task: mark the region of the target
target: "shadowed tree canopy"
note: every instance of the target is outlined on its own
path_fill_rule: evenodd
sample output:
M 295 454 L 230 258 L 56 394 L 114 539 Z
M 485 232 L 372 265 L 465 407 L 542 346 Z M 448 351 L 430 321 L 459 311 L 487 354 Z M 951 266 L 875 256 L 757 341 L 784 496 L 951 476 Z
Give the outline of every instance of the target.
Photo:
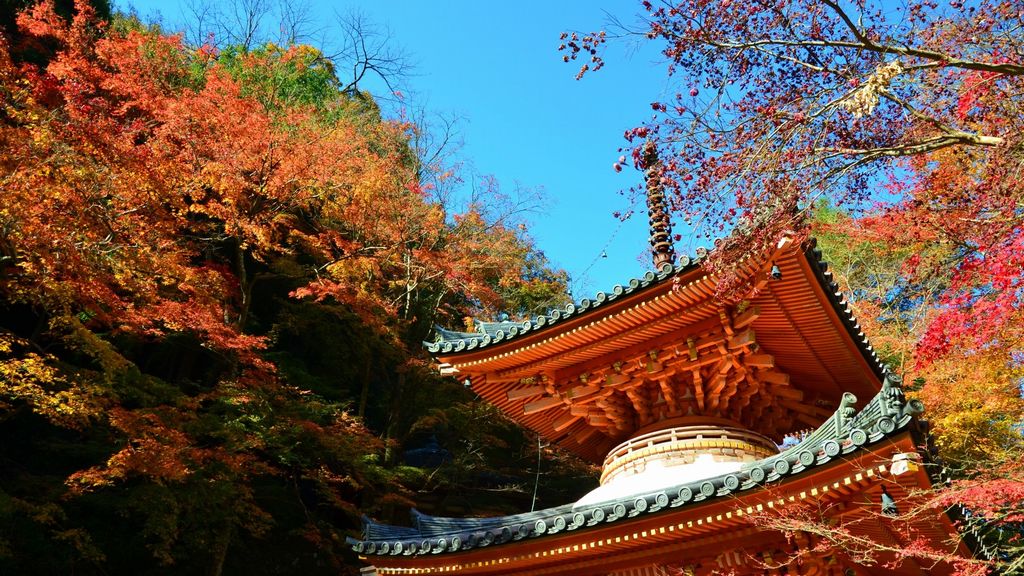
M 383 117 L 370 95 L 353 93 L 321 51 L 305 44 L 193 45 L 128 16 L 109 20 L 87 2 L 68 12 L 44 1 L 19 13 L 16 32 L 0 39 L 0 437 L 0 574 L 353 573 L 354 560 L 343 539 L 358 527 L 358 514 L 402 515 L 414 502 L 436 512 L 469 507 L 485 512 L 506 507 L 489 494 L 465 488 L 498 467 L 503 493 L 518 494 L 534 455 L 531 439 L 498 418 L 486 417 L 462 384 L 438 376 L 424 361 L 420 344 L 436 321 L 458 325 L 464 317 L 503 309 L 517 314 L 565 297 L 564 273 L 550 268 L 525 231 L 476 204 L 458 212 L 434 200 L 412 139 L 419 127 Z M 456 458 L 435 470 L 403 466 L 402 450 L 413 449 L 429 429 Z M 474 459 L 483 441 L 506 446 L 495 464 Z

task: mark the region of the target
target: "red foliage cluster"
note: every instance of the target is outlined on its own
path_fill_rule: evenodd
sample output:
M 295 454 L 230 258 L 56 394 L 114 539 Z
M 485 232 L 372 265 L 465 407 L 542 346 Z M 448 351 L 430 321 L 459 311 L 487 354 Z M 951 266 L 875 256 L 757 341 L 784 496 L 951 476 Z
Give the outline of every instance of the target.
M 647 16 L 637 28 L 619 30 L 658 41 L 668 62 L 668 73 L 680 86 L 675 105 L 654 104 L 654 119 L 626 132 L 638 167 L 643 140 L 655 141 L 664 164 L 661 180 L 674 194 L 673 208 L 700 234 L 710 238 L 732 235 L 711 261 L 723 273 L 744 253 L 767 251 L 785 234 L 805 229 L 807 210 L 819 199 L 828 198 L 836 205 L 859 208 L 883 195 L 884 176 L 908 170 L 905 159 L 919 156 L 926 165 L 935 153 L 950 148 L 975 148 L 990 164 L 1011 156 L 1019 141 L 1018 87 L 1024 64 L 1006 55 L 1020 53 L 1009 32 L 1024 18 L 1018 2 L 1001 0 L 941 8 L 926 2 L 913 2 L 894 14 L 884 2 L 866 2 L 856 6 L 814 1 L 753 3 L 712 0 L 684 0 L 679 2 L 642 4 Z M 586 53 L 597 63 L 607 34 L 573 34 L 576 46 L 568 45 L 569 60 Z

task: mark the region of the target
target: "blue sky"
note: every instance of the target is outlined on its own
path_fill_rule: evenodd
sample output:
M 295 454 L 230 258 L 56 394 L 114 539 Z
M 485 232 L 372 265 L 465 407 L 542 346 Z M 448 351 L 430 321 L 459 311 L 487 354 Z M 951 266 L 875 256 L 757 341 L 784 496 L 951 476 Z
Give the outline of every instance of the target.
M 368 21 L 389 30 L 395 46 L 407 53 L 416 68 L 403 87 L 407 104 L 441 114 L 455 114 L 463 119 L 457 130 L 464 144 L 459 155 L 479 173 L 495 175 L 506 191 L 518 186 L 544 189 L 546 201 L 542 210 L 528 216 L 530 232 L 554 264 L 569 271 L 576 300 L 641 275 L 649 266 L 645 209 L 622 225 L 611 214 L 629 209 L 628 200 L 618 192 L 642 181 L 635 170 L 613 171 L 624 131 L 649 117 L 651 104 L 667 91 L 664 69 L 654 46 L 621 41 L 609 47 L 605 69 L 580 81 L 574 79 L 579 64 L 564 64 L 557 49 L 562 30 L 587 31 L 606 28 L 609 14 L 631 23 L 642 8 L 635 0 L 483 2 L 437 0 L 432 2 L 355 0 L 343 3 L 313 2 L 310 13 L 329 35 L 337 12 L 360 11 Z M 186 3 L 177 1 L 117 0 L 118 9 L 135 8 L 144 19 L 159 14 L 166 29 L 180 29 Z M 692 253 L 678 224 L 685 239 L 676 249 Z

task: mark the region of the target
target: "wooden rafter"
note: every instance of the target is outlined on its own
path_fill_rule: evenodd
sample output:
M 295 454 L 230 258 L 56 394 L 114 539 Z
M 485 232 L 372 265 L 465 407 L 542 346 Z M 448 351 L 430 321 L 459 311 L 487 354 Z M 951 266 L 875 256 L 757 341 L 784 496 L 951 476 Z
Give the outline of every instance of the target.
M 560 432 L 582 421 L 612 437 L 618 437 L 634 429 L 671 418 L 700 415 L 730 419 L 750 427 L 781 436 L 794 421 L 814 426 L 829 416 L 828 410 L 805 403 L 803 392 L 791 386 L 789 375 L 778 368 L 774 356 L 760 350 L 752 323 L 761 315 L 757 306 L 744 309 L 737 315 L 720 314 L 716 325 L 707 323 L 702 331 L 687 338 L 649 348 L 635 347 L 612 363 L 594 364 L 574 368 L 574 375 L 551 370 L 532 374 L 518 381 L 519 386 L 506 391 L 509 401 L 522 401 L 524 416 L 550 411 L 549 422 L 554 432 Z

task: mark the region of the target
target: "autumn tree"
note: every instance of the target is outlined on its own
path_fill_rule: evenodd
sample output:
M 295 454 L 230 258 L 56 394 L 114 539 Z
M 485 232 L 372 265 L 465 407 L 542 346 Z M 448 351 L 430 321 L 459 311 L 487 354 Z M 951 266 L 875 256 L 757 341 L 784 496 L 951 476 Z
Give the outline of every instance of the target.
M 674 192 L 676 209 L 702 233 L 714 237 L 734 227 L 751 231 L 735 236 L 738 250 L 756 249 L 771 245 L 786 229 L 806 230 L 803 217 L 814 199 L 825 196 L 845 205 L 885 197 L 878 176 L 905 166 L 911 160 L 944 150 L 982 160 L 989 170 L 1013 170 L 1017 137 L 1019 79 L 1024 70 L 1015 59 L 1019 49 L 1014 32 L 1022 17 L 1018 2 L 953 3 L 943 7 L 917 2 L 898 7 L 872 2 L 741 2 L 698 0 L 675 3 L 642 3 L 647 14 L 637 27 L 614 26 L 612 35 L 638 35 L 660 44 L 677 91 L 651 103 L 653 119 L 625 134 L 634 144 L 633 163 L 642 162 L 641 146 L 646 139 L 655 142 L 663 159 L 661 181 Z M 607 32 L 566 35 L 563 46 L 566 61 L 586 59 L 580 74 L 604 66 L 600 51 L 609 37 Z M 1000 174 L 992 173 L 988 181 L 998 181 Z
M 413 410 L 472 400 L 459 383 L 440 379 L 416 354 L 438 309 L 458 320 L 487 307 L 504 308 L 502 291 L 527 283 L 515 275 L 534 268 L 559 286 L 523 232 L 472 210 L 451 214 L 425 192 L 408 122 L 384 119 L 371 97 L 348 92 L 330 60 L 312 46 L 274 44 L 194 46 L 130 17 L 104 22 L 83 2 L 68 20 L 45 1 L 18 16 L 19 33 L 0 42 L 0 428 L 0 573 L 154 574 L 294 571 L 336 573 L 352 568 L 343 537 L 358 524 L 358 509 L 376 512 L 397 501 L 408 507 L 413 491 L 383 454 L 396 448 L 418 417 Z
M 925 500 L 933 507 L 966 502 L 966 524 L 993 539 L 989 560 L 1006 569 L 1020 535 L 1018 493 L 1023 480 L 1018 466 L 1024 410 L 1020 391 L 1022 275 L 1021 102 L 1023 4 L 1014 0 L 936 3 L 686 0 L 679 2 L 641 2 L 643 14 L 636 25 L 613 22 L 608 31 L 563 35 L 564 60 L 581 62 L 580 77 L 602 68 L 605 43 L 630 37 L 659 44 L 674 91 L 652 98 L 649 120 L 627 132 L 633 166 L 645 170 L 642 146 L 653 141 L 661 157 L 659 180 L 671 193 L 676 213 L 704 237 L 722 237 L 707 264 L 727 280 L 720 286 L 723 297 L 744 289 L 729 281 L 731 264 L 744 254 L 768 252 L 784 234 L 821 234 L 845 288 L 853 294 L 858 315 L 889 360 L 926 403 L 951 484 Z
M 947 295 L 955 273 L 947 263 L 955 258 L 955 245 L 925 241 L 904 244 L 887 240 L 889 208 L 857 219 L 830 208 L 817 207 L 811 231 L 829 257 L 832 272 L 849 296 L 865 332 L 889 366 L 905 375 L 908 393 L 924 401 L 930 430 L 939 458 L 931 467 L 937 488 L 903 504 L 899 519 L 881 518 L 910 534 L 913 530 L 905 520 L 934 508 L 946 509 L 956 518 L 967 538 L 979 552 L 976 559 L 955 558 L 932 547 L 886 550 L 884 546 L 854 536 L 852 531 L 823 525 L 821 510 L 796 509 L 781 517 L 760 519 L 767 525 L 781 530 L 809 530 L 821 536 L 828 545 L 856 551 L 866 562 L 880 564 L 879 558 L 917 558 L 924 561 L 947 561 L 965 573 L 985 573 L 990 570 L 1011 574 L 1020 571 L 1021 513 L 1019 493 L 1023 485 L 1020 464 L 1024 442 L 1020 428 L 1024 417 L 1024 401 L 1020 388 L 1021 368 L 1017 355 L 1021 347 L 1015 321 L 1005 325 L 985 343 L 970 336 L 955 338 L 939 354 L 922 346 L 921 337 L 946 308 L 939 303 Z

